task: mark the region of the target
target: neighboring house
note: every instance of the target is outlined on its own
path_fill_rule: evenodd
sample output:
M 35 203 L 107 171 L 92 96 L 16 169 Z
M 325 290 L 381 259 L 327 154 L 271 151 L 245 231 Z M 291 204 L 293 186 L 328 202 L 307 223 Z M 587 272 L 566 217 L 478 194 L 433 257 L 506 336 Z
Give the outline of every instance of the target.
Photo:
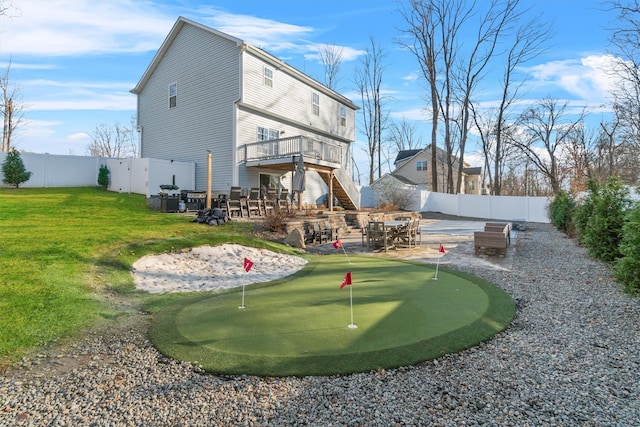
M 437 147 L 437 157 L 438 189 L 432 189 L 432 177 L 431 146 L 429 145 L 423 149 L 403 150 L 399 151 L 394 162 L 394 169 L 391 173 L 394 177 L 403 179 L 405 184 L 410 183 L 431 191 L 446 192 L 446 183 L 447 171 L 446 152 Z M 465 163 L 462 176 L 463 182 L 461 192 L 468 194 L 481 194 L 482 180 L 481 171 L 481 167 L 470 167 Z M 457 158 L 453 160 L 454 184 L 456 183 L 459 162 Z
M 325 194 L 332 194 L 345 209 L 359 209 L 360 195 L 349 174 L 351 144 L 355 139 L 357 106 L 349 100 L 270 54 L 239 39 L 180 16 L 135 88 L 130 91 L 138 96 L 137 116 L 142 157 L 196 162 L 196 190 L 206 191 L 208 175 L 207 152 L 212 152 L 212 189 L 214 194 L 227 193 L 231 186 L 246 188 L 257 187 L 286 188 L 291 192 L 290 173 L 302 154 L 307 180 L 303 201 L 310 203 L 325 199 Z M 319 175 L 324 183 L 320 186 L 312 180 Z

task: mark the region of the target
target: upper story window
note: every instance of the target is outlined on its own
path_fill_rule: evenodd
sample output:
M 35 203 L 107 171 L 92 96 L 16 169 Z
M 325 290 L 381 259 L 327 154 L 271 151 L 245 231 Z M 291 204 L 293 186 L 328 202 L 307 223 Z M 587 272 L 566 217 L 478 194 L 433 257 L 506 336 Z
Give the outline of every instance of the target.
M 346 126 L 347 116 L 347 112 L 346 107 L 342 106 L 340 106 L 339 114 L 340 124 L 342 126 Z
M 319 116 L 320 112 L 320 98 L 319 94 L 313 92 L 312 97 L 312 108 L 313 114 Z
M 419 171 L 427 171 L 428 161 L 417 161 L 416 164 L 416 170 Z
M 264 67 L 264 85 L 272 88 L 273 86 L 273 69 L 268 67 Z
M 169 94 L 169 108 L 175 108 L 177 105 L 177 82 L 174 82 L 169 85 L 168 96 Z
M 258 127 L 258 131 L 257 140 L 260 141 L 264 141 L 275 140 L 279 139 L 279 135 L 280 133 L 278 130 L 265 128 L 266 127 Z

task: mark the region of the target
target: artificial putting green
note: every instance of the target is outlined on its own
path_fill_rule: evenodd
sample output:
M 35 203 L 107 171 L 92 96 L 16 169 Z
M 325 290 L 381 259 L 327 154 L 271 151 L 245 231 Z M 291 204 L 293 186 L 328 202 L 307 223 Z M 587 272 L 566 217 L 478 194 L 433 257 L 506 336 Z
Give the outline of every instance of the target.
M 266 376 L 289 376 L 346 374 L 414 364 L 467 348 L 485 340 L 506 328 L 514 316 L 514 303 L 506 293 L 494 285 L 475 277 L 441 269 L 438 273 L 438 280 L 433 280 L 435 269 L 431 265 L 376 257 L 352 256 L 350 265 L 343 255 L 315 256 L 303 270 L 289 277 L 264 284 L 245 286 L 245 309 L 240 309 L 242 288 L 222 294 L 205 294 L 174 303 L 156 314 L 150 333 L 151 340 L 162 353 L 172 358 L 196 363 L 208 371 L 223 374 L 244 374 Z M 353 285 L 338 289 L 348 271 L 352 271 Z M 350 290 L 353 294 L 353 322 L 358 328 L 351 328 Z

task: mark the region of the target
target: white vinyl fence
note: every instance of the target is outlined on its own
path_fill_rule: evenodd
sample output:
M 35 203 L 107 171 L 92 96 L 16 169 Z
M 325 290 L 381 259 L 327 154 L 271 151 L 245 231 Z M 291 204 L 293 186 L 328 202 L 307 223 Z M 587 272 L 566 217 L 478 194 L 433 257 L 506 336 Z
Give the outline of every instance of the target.
M 106 164 L 107 159 L 103 157 L 97 157 L 62 155 L 39 154 L 31 153 L 20 153 L 20 156 L 25 166 L 26 170 L 32 172 L 31 178 L 27 181 L 21 184 L 20 187 L 44 188 L 51 187 L 72 187 L 93 186 L 97 185 L 98 172 L 101 165 Z M 0 165 L 4 162 L 7 154 L 6 152 L 0 152 Z M 0 178 L 0 186 L 4 184 Z
M 174 184 L 181 189 L 193 190 L 195 186 L 195 163 L 143 158 L 139 159 L 117 159 L 100 157 L 22 153 L 20 155 L 27 171 L 33 172 L 31 178 L 19 186 L 24 188 L 75 187 L 97 186 L 97 181 L 100 165 L 107 165 L 110 172 L 110 180 L 109 191 L 142 194 L 148 196 L 158 194 L 162 184 Z M 6 152 L 0 152 L 0 165 L 5 161 Z M 0 185 L 4 185 L 1 178 Z M 0 169 L 0 179 L 2 174 Z
M 439 193 L 422 190 L 402 190 L 412 192 L 411 200 L 414 202 L 406 209 L 421 212 L 435 212 L 466 217 L 502 220 L 520 220 L 529 222 L 550 223 L 547 208 L 552 198 L 546 197 L 527 197 L 453 194 Z M 378 205 L 377 197 L 371 187 L 362 187 L 361 192 L 361 206 L 373 208 Z

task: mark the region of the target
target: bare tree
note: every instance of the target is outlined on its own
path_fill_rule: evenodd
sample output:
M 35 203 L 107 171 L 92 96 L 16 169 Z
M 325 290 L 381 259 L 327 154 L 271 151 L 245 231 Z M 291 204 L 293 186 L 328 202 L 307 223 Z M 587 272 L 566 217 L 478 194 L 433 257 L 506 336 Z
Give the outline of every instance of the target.
M 139 134 L 137 128 L 137 119 L 135 114 L 130 117 L 129 126 L 128 150 L 131 157 L 136 158 L 140 158 Z
M 5 71 L 4 76 L 0 77 L 0 90 L 2 98 L 0 100 L 0 113 L 3 117 L 3 122 L 2 143 L 0 147 L 0 151 L 9 152 L 13 150 L 13 143 L 12 138 L 16 130 L 24 122 L 24 105 L 20 99 L 19 90 L 16 85 L 11 84 L 10 79 L 10 70 L 11 64 L 10 62 Z
M 374 183 L 376 168 L 378 173 L 378 179 L 381 175 L 382 167 L 382 136 L 386 123 L 387 115 L 383 110 L 384 97 L 381 92 L 384 73 L 386 69 L 384 50 L 371 36 L 370 40 L 371 46 L 366 49 L 366 53 L 361 59 L 354 72 L 354 83 L 360 95 L 363 118 L 363 132 L 367 138 L 367 154 L 369 158 L 369 184 Z
M 505 123 L 498 125 L 497 121 L 500 116 L 500 106 L 495 109 L 489 109 L 480 114 L 472 103 L 472 115 L 479 137 L 484 161 L 483 178 L 488 178 L 490 194 L 496 195 L 501 194 L 498 188 L 501 184 L 502 178 L 507 170 L 511 171 L 518 170 L 513 165 L 517 163 L 516 158 L 520 152 L 514 146 L 507 143 L 503 145 L 502 141 L 510 141 L 516 129 L 515 124 L 509 125 Z
M 457 77 L 460 94 L 459 104 L 461 124 L 456 128 L 460 131 L 459 142 L 459 157 L 455 193 L 459 193 L 462 185 L 462 176 L 464 165 L 464 157 L 470 124 L 470 118 L 472 111 L 471 104 L 473 96 L 479 83 L 484 76 L 485 70 L 490 62 L 496 57 L 496 48 L 499 41 L 508 35 L 512 28 L 513 23 L 518 21 L 523 13 L 518 11 L 519 0 L 509 0 L 502 3 L 492 1 L 487 11 L 480 19 L 475 41 L 466 61 L 459 67 Z M 453 183 L 451 177 L 449 182 Z
M 561 157 L 570 141 L 571 136 L 577 126 L 584 120 L 584 110 L 576 119 L 571 121 L 567 120 L 567 102 L 561 105 L 553 98 L 548 97 L 539 101 L 539 103 L 522 113 L 519 123 L 522 129 L 521 133 L 514 136 L 511 142 L 518 147 L 533 165 L 548 181 L 555 195 L 560 190 L 563 181 L 562 170 L 560 166 Z
M 502 173 L 504 169 L 503 162 L 508 159 L 512 150 L 506 145 L 514 131 L 514 123 L 516 118 L 512 116 L 513 105 L 520 99 L 522 88 L 526 78 L 515 79 L 514 74 L 519 67 L 535 58 L 545 51 L 545 47 L 551 36 L 550 26 L 543 22 L 540 15 L 519 24 L 515 30 L 509 44 L 506 52 L 501 85 L 501 96 L 497 107 L 487 112 L 487 117 L 496 117 L 484 126 L 488 127 L 484 132 L 479 128 L 482 134 L 489 132 L 493 139 L 483 139 L 483 151 L 485 155 L 485 165 L 489 176 L 491 192 L 496 195 L 501 195 Z M 482 120 L 474 116 L 474 121 L 477 127 Z M 471 109 L 474 115 L 479 114 L 477 107 Z M 493 175 L 489 172 L 493 169 Z
M 4 16 L 8 15 L 8 11 L 11 9 L 17 9 L 17 8 L 14 1 L 12 0 L 0 0 L 0 16 Z
M 614 142 L 613 138 L 609 138 L 610 171 L 626 181 L 636 182 L 640 177 L 638 173 L 637 160 L 640 156 L 640 0 L 619 1 L 615 0 L 607 3 L 612 11 L 617 12 L 616 27 L 612 32 L 610 39 L 614 52 L 621 60 L 615 62 L 613 72 L 620 81 L 613 92 L 614 100 L 614 112 L 619 123 L 616 130 L 619 142 Z M 620 161 L 624 160 L 626 164 L 614 167 L 612 162 L 614 158 Z M 626 162 L 628 158 L 634 159 L 630 164 Z M 613 154 L 614 145 L 617 153 Z
M 396 151 L 409 150 L 423 146 L 422 136 L 418 132 L 416 123 L 410 121 L 404 116 L 401 121 L 392 121 L 388 128 L 387 138 L 395 147 Z
M 440 95 L 438 79 L 439 75 L 438 66 L 441 56 L 440 42 L 438 40 L 440 20 L 443 13 L 434 2 L 426 0 L 409 0 L 409 7 L 399 10 L 408 27 L 401 31 L 410 37 L 408 41 L 402 40 L 398 42 L 415 56 L 419 64 L 423 77 L 428 85 L 429 96 L 428 100 L 431 112 L 431 187 L 432 191 L 437 191 L 438 185 L 437 138 L 440 113 L 439 108 L 439 99 Z
M 343 59 L 343 48 L 335 45 L 324 44 L 318 53 L 324 69 L 324 85 L 333 90 L 337 90 L 337 84 L 339 80 L 339 75 Z
M 443 141 L 447 157 L 446 192 L 457 193 L 461 191 L 464 157 L 469 131 L 471 127 L 472 101 L 489 65 L 500 53 L 497 49 L 498 43 L 509 34 L 523 13 L 519 11 L 519 0 L 481 2 L 460 0 L 411 0 L 406 8 L 400 11 L 408 27 L 403 32 L 409 36 L 409 41 L 399 42 L 416 57 L 428 86 L 432 116 L 432 188 L 438 188 L 436 169 L 438 126 L 442 126 Z M 470 39 L 469 34 L 473 34 L 475 38 Z
M 591 177 L 592 164 L 593 158 L 592 153 L 597 141 L 597 137 L 592 130 L 586 128 L 584 122 L 579 122 L 572 130 L 568 136 L 568 142 L 564 148 L 565 153 L 561 168 L 564 169 L 562 175 L 567 177 L 569 189 L 574 195 L 587 189 L 587 183 Z
M 131 149 L 133 138 L 134 138 L 132 129 L 123 126 L 119 124 L 109 125 L 102 124 L 97 125 L 91 136 L 93 142 L 87 147 L 87 151 L 90 156 L 117 158 L 127 157 L 132 155 Z

